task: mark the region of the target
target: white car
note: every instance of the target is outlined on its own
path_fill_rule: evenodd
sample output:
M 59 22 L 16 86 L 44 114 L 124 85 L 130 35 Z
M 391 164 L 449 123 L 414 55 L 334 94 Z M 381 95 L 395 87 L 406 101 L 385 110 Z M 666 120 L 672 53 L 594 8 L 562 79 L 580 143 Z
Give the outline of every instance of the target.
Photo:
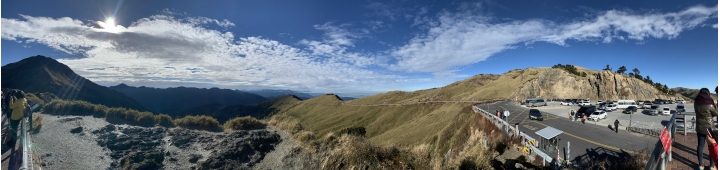
M 608 114 L 604 111 L 596 111 L 592 113 L 589 117 L 590 120 L 599 121 L 601 119 L 605 119 L 607 115 Z
M 670 109 L 669 107 L 664 107 L 662 111 L 662 114 L 665 115 L 670 115 L 671 114 Z
M 597 105 L 599 105 L 604 102 L 600 100 L 598 100 L 596 104 Z
M 589 101 L 584 101 L 578 105 L 582 106 L 587 106 L 591 105 Z
M 608 111 L 612 111 L 617 110 L 617 105 L 613 104 L 606 104 L 605 107 L 605 109 L 603 110 Z
M 570 106 L 572 103 L 568 101 L 562 101 L 561 100 L 560 105 L 565 106 Z

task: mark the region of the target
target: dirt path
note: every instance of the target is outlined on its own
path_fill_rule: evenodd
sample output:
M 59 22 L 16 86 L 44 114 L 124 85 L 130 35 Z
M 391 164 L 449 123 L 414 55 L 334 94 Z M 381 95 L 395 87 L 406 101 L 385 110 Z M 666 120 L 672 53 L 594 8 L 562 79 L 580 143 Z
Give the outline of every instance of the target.
M 37 134 L 33 135 L 33 146 L 43 161 L 44 162 L 43 169 L 108 169 L 112 160 L 107 157 L 110 151 L 98 145 L 96 141 L 96 136 L 89 132 L 103 127 L 108 124 L 104 119 L 96 118 L 89 116 L 56 116 L 43 114 L 43 129 Z M 78 127 L 83 127 L 82 131 L 78 133 L 71 133 L 71 131 Z
M 320 161 L 317 160 L 317 158 L 313 158 L 311 153 L 304 151 L 303 150 L 300 145 L 291 139 L 291 135 L 284 131 L 275 128 L 269 127 L 268 130 L 275 132 L 281 136 L 282 142 L 275 147 L 275 150 L 267 154 L 264 159 L 253 167 L 254 170 L 261 170 L 282 169 L 291 170 L 314 169 L 320 169 Z

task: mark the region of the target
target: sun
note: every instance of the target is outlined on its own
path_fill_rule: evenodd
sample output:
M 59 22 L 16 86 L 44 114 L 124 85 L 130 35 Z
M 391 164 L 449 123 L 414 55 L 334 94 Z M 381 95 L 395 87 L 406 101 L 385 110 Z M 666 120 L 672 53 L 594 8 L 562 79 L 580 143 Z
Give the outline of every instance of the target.
M 116 25 L 115 20 L 113 17 L 108 17 L 104 22 L 102 21 L 97 21 L 97 24 L 104 29 L 100 29 L 106 32 L 114 33 L 118 33 L 124 31 L 125 29 L 125 27 L 118 25 Z

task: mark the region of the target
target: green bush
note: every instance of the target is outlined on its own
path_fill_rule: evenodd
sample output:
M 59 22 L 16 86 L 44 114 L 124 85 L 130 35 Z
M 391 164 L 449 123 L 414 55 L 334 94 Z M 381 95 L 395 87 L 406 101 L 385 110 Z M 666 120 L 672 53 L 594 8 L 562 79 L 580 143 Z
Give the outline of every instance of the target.
M 223 125 L 225 129 L 236 130 L 247 130 L 265 128 L 266 125 L 254 118 L 249 116 L 244 116 L 246 117 L 237 117 L 232 119 L 228 121 Z
M 176 126 L 185 128 L 190 129 L 206 130 L 211 131 L 222 131 L 222 127 L 221 127 L 219 122 L 214 118 L 209 116 L 203 115 L 199 116 L 187 116 L 179 119 L 173 120 L 176 125 Z
M 351 135 L 360 136 L 362 137 L 365 136 L 366 132 L 364 127 L 348 127 L 350 128 L 346 128 L 340 131 L 340 134 L 347 134 Z
M 172 118 L 169 115 L 165 114 L 158 114 L 160 115 L 155 115 L 155 123 L 156 121 L 157 125 L 167 127 L 174 127 L 175 125 Z
M 78 101 L 54 100 L 43 107 L 43 112 L 48 114 L 59 115 L 76 115 L 80 116 L 97 115 L 104 115 L 108 108 L 106 106 L 102 105 L 93 104 L 88 102 L 82 101 Z

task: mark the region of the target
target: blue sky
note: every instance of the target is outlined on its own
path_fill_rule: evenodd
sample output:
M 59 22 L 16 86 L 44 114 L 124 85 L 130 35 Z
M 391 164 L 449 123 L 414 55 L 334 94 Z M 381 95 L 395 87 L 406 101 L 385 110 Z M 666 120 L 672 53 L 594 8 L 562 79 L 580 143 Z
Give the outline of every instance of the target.
M 79 74 L 99 84 L 108 86 L 123 83 L 137 86 L 168 87 L 185 86 L 242 89 L 287 89 L 317 92 L 352 93 L 374 93 L 396 90 L 408 91 L 438 87 L 482 73 L 500 74 L 513 69 L 533 67 L 549 67 L 559 63 L 599 70 L 609 64 L 614 70 L 624 65 L 630 70 L 637 68 L 645 75 L 670 87 L 709 88 L 718 84 L 718 56 L 717 1 L 537 1 L 293 1 L 169 1 L 46 1 L 2 1 L 1 11 L 2 21 L 2 66 L 30 56 L 43 55 L 54 58 L 70 67 Z

